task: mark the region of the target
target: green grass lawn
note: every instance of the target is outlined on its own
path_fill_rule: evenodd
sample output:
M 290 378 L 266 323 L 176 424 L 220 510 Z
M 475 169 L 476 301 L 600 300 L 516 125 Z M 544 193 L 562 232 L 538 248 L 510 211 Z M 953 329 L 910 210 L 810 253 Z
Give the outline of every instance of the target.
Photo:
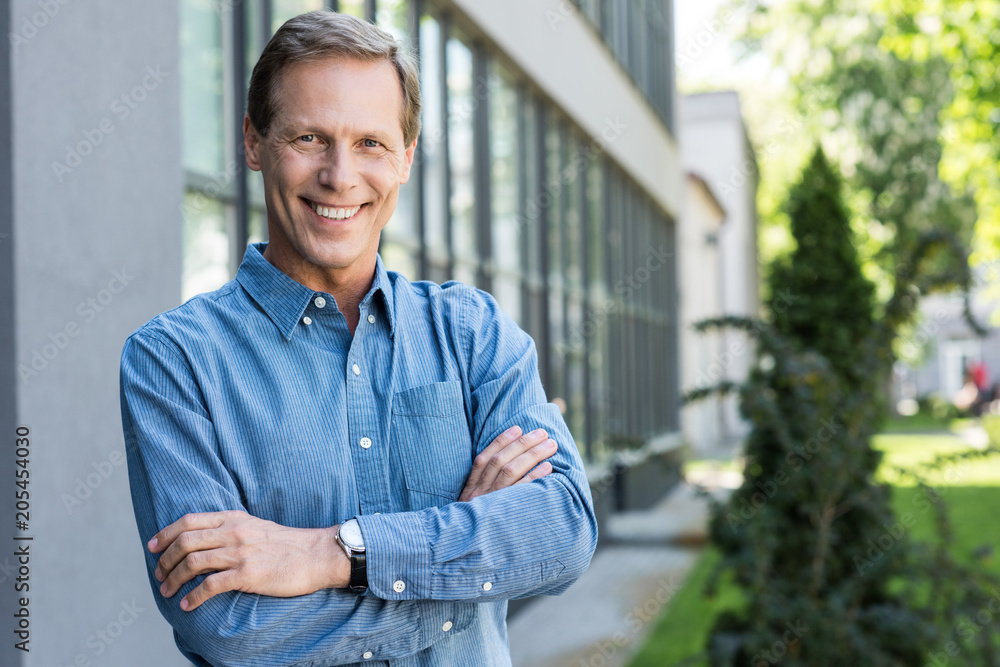
M 714 599 L 706 599 L 701 592 L 719 556 L 711 547 L 703 553 L 685 584 L 665 608 L 643 648 L 629 667 L 708 667 L 702 653 L 711 627 L 717 614 L 726 609 L 738 608 L 742 598 L 739 589 L 723 583 Z M 995 574 L 1000 575 L 1000 532 L 995 529 L 1000 511 L 1000 457 L 995 457 L 957 464 L 943 473 L 929 477 L 947 504 L 955 533 L 951 552 L 957 559 L 967 562 L 976 560 Z M 910 479 L 901 477 L 892 471 L 892 466 L 913 467 L 926 462 L 941 454 L 967 450 L 968 446 L 942 426 L 939 433 L 931 433 L 929 429 L 887 433 L 876 437 L 874 446 L 886 453 L 879 475 L 881 480 L 894 484 L 893 505 L 898 517 L 909 511 L 917 521 L 910 533 L 915 540 L 933 540 L 933 512 L 921 511 L 925 506 L 918 501 L 919 490 Z M 978 550 L 991 553 L 985 558 L 972 556 Z

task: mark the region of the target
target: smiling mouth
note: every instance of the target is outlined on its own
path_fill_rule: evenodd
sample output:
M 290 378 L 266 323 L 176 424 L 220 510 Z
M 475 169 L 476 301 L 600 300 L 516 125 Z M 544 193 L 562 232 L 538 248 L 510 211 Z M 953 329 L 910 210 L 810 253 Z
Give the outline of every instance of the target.
M 305 200 L 316 214 L 328 220 L 341 221 L 347 220 L 355 217 L 366 204 L 350 207 L 331 207 L 323 206 L 309 200 Z

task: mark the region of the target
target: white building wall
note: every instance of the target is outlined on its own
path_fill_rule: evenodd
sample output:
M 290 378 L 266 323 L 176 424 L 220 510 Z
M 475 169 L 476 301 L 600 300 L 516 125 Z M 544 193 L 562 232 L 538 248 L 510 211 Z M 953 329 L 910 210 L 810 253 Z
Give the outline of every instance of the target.
M 680 342 L 681 381 L 683 390 L 705 387 L 718 381 L 722 368 L 719 362 L 722 338 L 718 332 L 698 333 L 691 328 L 696 322 L 723 314 L 720 252 L 718 241 L 720 229 L 724 229 L 725 213 L 702 179 L 689 176 L 686 183 L 684 209 L 678 229 L 681 331 Z M 704 400 L 685 405 L 681 415 L 684 439 L 691 447 L 694 458 L 702 457 L 722 439 L 722 403 L 716 395 Z
M 684 96 L 678 116 L 684 168 L 701 175 L 707 182 L 727 213 L 727 221 L 720 233 L 721 278 L 723 287 L 722 306 L 726 315 L 758 316 L 760 306 L 758 286 L 756 193 L 758 180 L 756 162 L 745 128 L 737 94 L 731 91 Z M 745 334 L 730 332 L 723 335 L 723 349 L 717 361 L 724 367 L 725 379 L 738 382 L 745 380 L 753 361 L 752 342 Z M 739 416 L 736 396 L 726 398 L 722 428 L 723 438 L 741 438 L 749 431 L 749 425 Z

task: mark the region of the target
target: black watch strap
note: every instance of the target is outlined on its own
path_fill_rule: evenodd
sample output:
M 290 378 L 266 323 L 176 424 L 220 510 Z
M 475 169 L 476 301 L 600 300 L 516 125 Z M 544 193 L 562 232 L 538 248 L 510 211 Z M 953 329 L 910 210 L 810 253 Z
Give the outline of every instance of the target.
M 367 590 L 368 586 L 366 559 L 366 552 L 360 552 L 352 551 L 350 558 L 351 566 L 349 585 L 349 590 L 353 593 L 359 594 L 363 593 Z

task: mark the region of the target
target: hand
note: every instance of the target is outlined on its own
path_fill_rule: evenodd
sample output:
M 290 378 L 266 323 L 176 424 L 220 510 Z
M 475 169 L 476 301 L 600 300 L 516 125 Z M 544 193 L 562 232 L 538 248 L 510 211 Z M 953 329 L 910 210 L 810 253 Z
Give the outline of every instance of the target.
M 552 472 L 552 465 L 546 460 L 557 452 L 557 445 L 542 428 L 523 435 L 519 426 L 514 426 L 498 436 L 493 442 L 476 457 L 459 501 L 467 501 L 482 495 L 517 484 L 525 483 L 545 476 Z
M 184 584 L 200 574 L 213 572 L 184 597 L 179 606 L 186 611 L 191 611 L 213 596 L 232 590 L 278 597 L 290 597 L 308 594 L 324 588 L 347 588 L 350 574 L 350 560 L 335 539 L 338 526 L 328 529 L 301 529 L 287 527 L 255 517 L 241 511 L 225 511 L 188 514 L 160 531 L 147 544 L 151 553 L 161 553 L 154 576 L 163 583 L 160 590 L 165 597 L 172 597 Z

